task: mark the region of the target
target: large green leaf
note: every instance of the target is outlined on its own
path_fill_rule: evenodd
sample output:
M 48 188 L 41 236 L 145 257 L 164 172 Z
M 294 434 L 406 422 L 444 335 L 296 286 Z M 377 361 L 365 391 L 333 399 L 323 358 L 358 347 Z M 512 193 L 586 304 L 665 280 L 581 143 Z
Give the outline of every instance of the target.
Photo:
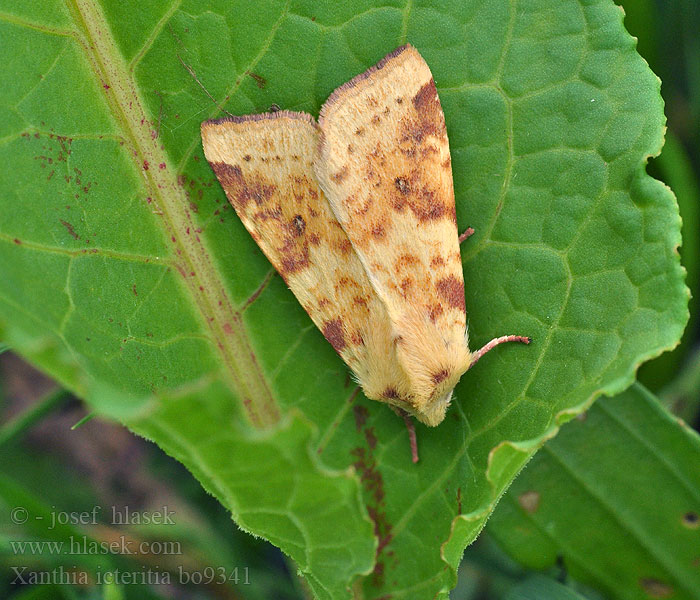
M 567 425 L 559 436 L 547 443 L 513 484 L 489 522 L 488 531 L 517 561 L 531 568 L 543 568 L 554 565 L 560 556 L 572 577 L 596 586 L 614 599 L 671 598 L 675 600 L 700 599 L 700 573 L 698 569 L 700 536 L 700 436 L 665 410 L 654 397 L 638 383 L 632 388 L 613 398 L 601 400 L 581 420 Z
M 585 597 L 578 594 L 574 591 L 567 587 L 550 579 L 540 576 L 533 576 L 512 589 L 506 596 L 504 600 L 539 600 L 543 599 L 550 600 L 585 600 Z
M 680 240 L 677 208 L 672 193 L 644 173 L 645 160 L 661 149 L 663 122 L 659 83 L 636 52 L 612 1 L 316 2 L 182 0 L 167 7 L 156 2 L 51 1 L 43 4 L 2 2 L 0 28 L 5 58 L 0 91 L 3 210 L 0 245 L 2 335 L 13 347 L 103 412 L 115 416 L 183 462 L 232 513 L 240 527 L 267 538 L 294 558 L 318 597 L 432 597 L 452 587 L 462 550 L 475 538 L 502 492 L 532 453 L 569 417 L 584 410 L 599 393 L 616 393 L 631 383 L 637 365 L 677 343 L 688 314 L 677 250 Z M 331 90 L 407 40 L 419 49 L 433 70 L 445 111 L 452 151 L 459 224 L 477 229 L 463 250 L 471 339 L 474 347 L 503 332 L 532 335 L 531 347 L 499 347 L 463 378 L 447 420 L 434 430 L 418 426 L 421 462 L 411 464 L 403 422 L 384 406 L 355 395 L 347 370 L 270 267 L 228 206 L 200 151 L 199 122 L 220 113 L 192 75 L 233 114 L 265 110 L 272 104 L 316 113 Z

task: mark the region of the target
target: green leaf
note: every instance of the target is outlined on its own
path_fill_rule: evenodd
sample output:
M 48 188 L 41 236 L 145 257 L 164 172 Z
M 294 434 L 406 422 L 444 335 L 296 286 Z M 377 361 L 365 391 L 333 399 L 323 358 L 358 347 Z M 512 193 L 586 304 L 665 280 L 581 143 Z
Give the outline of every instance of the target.
M 695 423 L 700 415 L 700 348 L 697 348 L 688 358 L 683 367 L 672 382 L 663 388 L 659 397 L 664 404 L 672 413 L 690 423 Z
M 678 258 L 679 220 L 673 193 L 644 173 L 645 160 L 660 151 L 664 121 L 658 83 L 622 26 L 622 13 L 609 0 L 541 2 L 314 2 L 181 0 L 167 7 L 155 2 L 50 1 L 42 4 L 2 2 L 0 30 L 6 57 L 0 86 L 3 218 L 0 227 L 0 336 L 100 412 L 120 419 L 183 462 L 230 511 L 241 528 L 270 540 L 294 559 L 318 597 L 432 597 L 449 591 L 464 547 L 476 537 L 501 494 L 534 451 L 567 419 L 584 410 L 601 392 L 615 394 L 630 384 L 638 364 L 677 343 L 687 318 L 687 295 Z M 418 426 L 421 463 L 411 464 L 404 424 L 388 408 L 355 395 L 346 369 L 271 268 L 233 213 L 200 151 L 199 122 L 220 113 L 200 85 L 231 113 L 263 112 L 272 104 L 315 113 L 332 90 L 407 40 L 416 46 L 431 66 L 445 111 L 452 151 L 459 226 L 477 229 L 462 250 L 472 347 L 503 333 L 533 336 L 531 347 L 499 347 L 463 378 L 448 418 L 435 430 Z
M 513 484 L 489 522 L 488 531 L 511 556 L 527 567 L 541 569 L 552 566 L 561 556 L 570 575 L 601 590 L 613 599 L 671 598 L 675 600 L 700 598 L 700 573 L 698 569 L 698 547 L 700 536 L 700 437 L 686 425 L 667 412 L 655 397 L 638 384 L 618 396 L 598 401 L 584 417 L 567 425 L 558 437 L 548 442 Z
M 662 152 L 653 164 L 661 174 L 661 178 L 673 189 L 677 197 L 682 221 L 682 233 L 683 245 L 680 251 L 683 264 L 687 272 L 686 283 L 691 291 L 691 298 L 689 303 L 690 319 L 681 343 L 674 351 L 666 354 L 644 365 L 638 373 L 638 380 L 656 394 L 674 378 L 680 365 L 695 341 L 693 337 L 697 330 L 696 326 L 698 314 L 698 296 L 700 296 L 700 208 L 698 201 L 700 190 L 690 159 L 677 137 L 670 130 L 666 135 L 666 141 Z
M 543 576 L 536 575 L 529 578 L 515 587 L 506 595 L 505 600 L 585 600 L 585 598 L 569 588 L 553 580 Z

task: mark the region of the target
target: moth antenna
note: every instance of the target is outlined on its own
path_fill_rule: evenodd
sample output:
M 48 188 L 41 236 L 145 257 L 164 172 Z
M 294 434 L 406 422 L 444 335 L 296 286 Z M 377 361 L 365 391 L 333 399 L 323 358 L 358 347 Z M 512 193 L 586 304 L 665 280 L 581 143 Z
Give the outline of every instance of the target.
M 410 444 L 412 460 L 413 463 L 417 463 L 419 459 L 416 434 L 414 424 L 410 414 L 403 410 L 399 408 L 399 412 L 404 420 L 408 431 L 409 440 Z
M 526 344 L 530 344 L 532 340 L 531 337 L 514 335 L 506 335 L 496 338 L 495 338 L 490 341 L 480 349 L 474 353 L 469 368 L 473 367 L 480 358 L 485 354 L 498 345 L 508 342 L 518 342 Z
M 460 244 L 464 242 L 467 238 L 471 237 L 475 232 L 475 231 L 472 227 L 468 227 L 460 236 L 459 234 L 458 240 Z
M 210 99 L 215 105 L 221 111 L 232 117 L 236 116 L 222 107 L 218 102 L 210 93 L 201 82 L 198 78 L 193 68 L 184 61 L 178 53 L 177 58 L 192 77 Z

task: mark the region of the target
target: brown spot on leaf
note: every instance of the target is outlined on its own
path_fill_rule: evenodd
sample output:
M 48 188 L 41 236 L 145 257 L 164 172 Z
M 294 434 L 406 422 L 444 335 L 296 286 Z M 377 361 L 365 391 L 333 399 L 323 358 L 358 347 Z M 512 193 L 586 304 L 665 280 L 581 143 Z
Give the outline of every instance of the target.
M 60 223 L 65 227 L 68 232 L 70 236 L 77 240 L 78 238 L 79 240 L 79 235 L 76 233 L 72 224 L 64 220 L 60 220 Z
M 366 440 L 370 450 L 375 450 L 377 443 L 377 438 L 373 427 L 369 427 L 364 430 Z
M 531 514 L 535 513 L 538 510 L 540 502 L 540 493 L 534 490 L 530 490 L 523 493 L 518 496 L 518 502 L 521 507 L 526 513 Z
M 436 286 L 438 293 L 447 303 L 451 307 L 461 310 L 462 312 L 466 312 L 463 283 L 458 280 L 453 274 L 437 281 Z
M 258 88 L 263 89 L 264 89 L 267 83 L 266 79 L 263 77 L 255 73 L 250 71 L 246 71 L 246 74 L 253 78 Z
M 368 498 L 367 511 L 374 524 L 374 533 L 378 541 L 375 559 L 375 566 L 372 576 L 372 582 L 375 587 L 383 587 L 385 575 L 384 570 L 384 561 L 380 557 L 393 538 L 392 527 L 384 509 L 385 499 L 384 484 L 382 475 L 373 456 L 373 448 L 376 443 L 376 438 L 373 431 L 369 432 L 365 431 L 365 435 L 369 448 L 367 449 L 360 447 L 355 448 L 350 452 L 355 458 L 353 465 L 360 476 L 360 480 Z
M 381 121 L 381 117 L 378 115 L 374 115 L 371 119 L 371 123 L 376 126 L 380 124 Z
M 242 158 L 247 162 L 249 162 L 251 159 L 252 158 L 251 155 L 247 154 Z
M 365 424 L 369 416 L 369 412 L 366 407 L 358 404 L 353 406 L 353 413 L 354 415 L 356 428 L 358 432 L 362 430 L 362 428 Z
M 317 246 L 320 244 L 321 240 L 318 234 L 314 233 L 310 233 L 307 237 L 309 243 L 313 246 Z
M 355 130 L 355 135 L 359 136 L 363 136 L 365 132 L 365 128 L 361 127 Z
M 654 578 L 640 578 L 639 583 L 646 593 L 648 595 L 653 598 L 659 598 L 661 599 L 670 597 L 674 592 L 674 588 L 670 585 Z
M 690 529 L 697 529 L 700 525 L 700 518 L 696 512 L 690 511 L 683 515 L 682 522 L 684 526 Z
M 353 144 L 348 144 L 347 149 L 348 154 L 352 154 L 355 152 L 355 148 Z
M 342 322 L 340 318 L 336 318 L 324 323 L 322 332 L 324 336 L 331 344 L 336 351 L 336 352 L 340 353 L 346 346 Z

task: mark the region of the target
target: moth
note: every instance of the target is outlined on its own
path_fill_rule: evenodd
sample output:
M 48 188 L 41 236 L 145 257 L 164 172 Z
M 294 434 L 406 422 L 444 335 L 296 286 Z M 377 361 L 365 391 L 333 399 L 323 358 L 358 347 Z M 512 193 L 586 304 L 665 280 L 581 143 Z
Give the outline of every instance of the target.
M 322 333 L 351 370 L 368 398 L 384 402 L 432 427 L 443 421 L 459 377 L 493 347 L 507 341 L 531 342 L 528 337 L 511 335 L 496 338 L 474 353 L 468 347 L 463 274 L 455 208 L 450 152 L 444 116 L 430 69 L 416 49 L 406 44 L 334 91 L 323 106 L 317 123 L 310 114 L 285 110 L 207 121 L 201 125 L 204 153 L 239 218 Z

